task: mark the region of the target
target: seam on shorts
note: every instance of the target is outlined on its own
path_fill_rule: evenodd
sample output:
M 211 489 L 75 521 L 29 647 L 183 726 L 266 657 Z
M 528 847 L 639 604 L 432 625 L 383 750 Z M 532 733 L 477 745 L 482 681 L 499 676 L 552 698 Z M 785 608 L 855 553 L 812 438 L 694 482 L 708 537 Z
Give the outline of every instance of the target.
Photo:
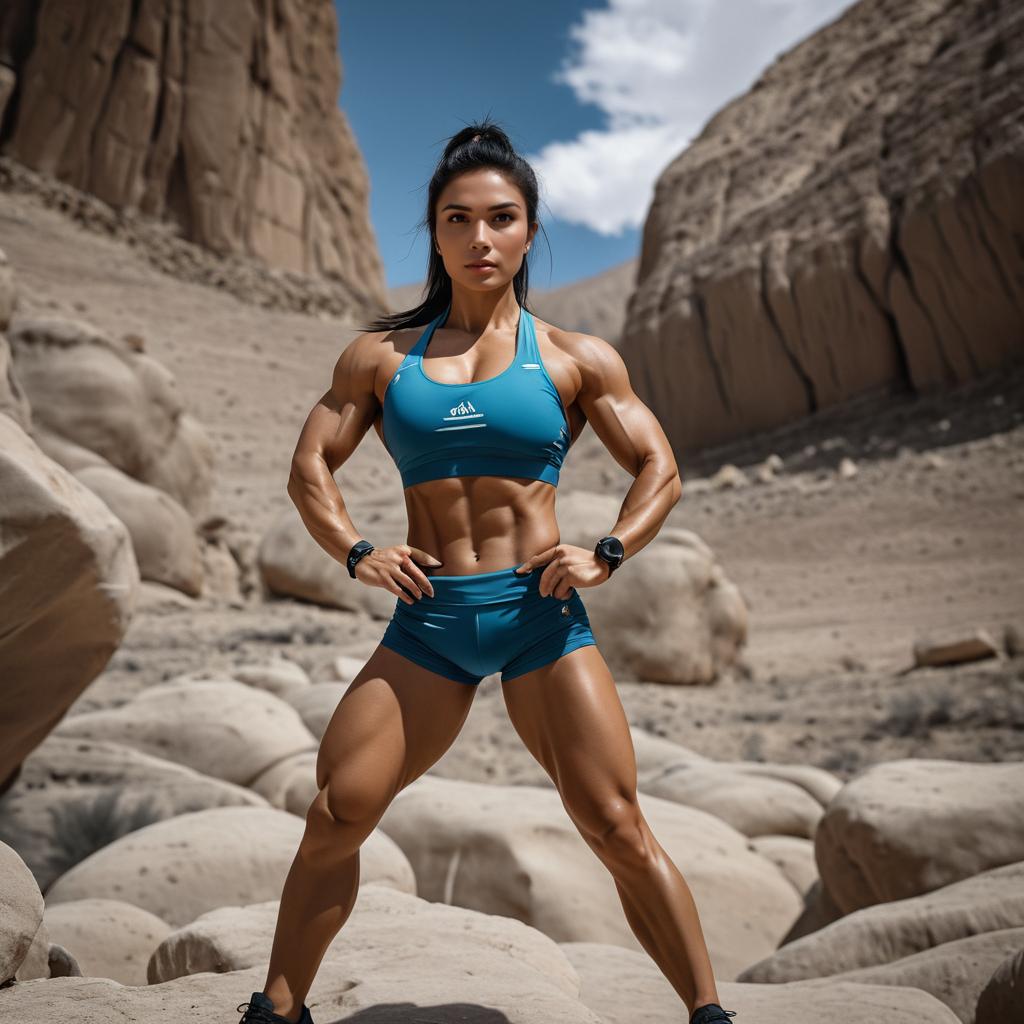
M 581 647 L 592 645 L 596 646 L 596 639 L 591 636 L 581 636 L 570 642 L 567 647 L 554 657 L 546 660 L 541 660 L 536 663 L 529 663 L 524 667 L 519 667 L 513 675 L 508 676 L 502 675 L 502 682 L 509 681 L 536 669 L 552 663 L 564 656 Z

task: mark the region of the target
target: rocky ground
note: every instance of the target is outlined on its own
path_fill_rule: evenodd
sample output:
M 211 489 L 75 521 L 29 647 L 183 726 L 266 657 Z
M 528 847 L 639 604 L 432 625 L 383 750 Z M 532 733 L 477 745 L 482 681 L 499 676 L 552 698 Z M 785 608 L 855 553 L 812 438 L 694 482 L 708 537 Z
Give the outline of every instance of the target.
M 873 396 L 754 440 L 680 457 L 685 494 L 668 521 L 698 532 L 741 588 L 750 608 L 750 640 L 737 672 L 709 687 L 678 688 L 619 679 L 619 689 L 631 722 L 715 757 L 807 762 L 846 776 L 865 764 L 907 755 L 988 761 L 1018 759 L 1024 754 L 1024 658 L 1006 656 L 965 666 L 904 671 L 919 638 L 958 639 L 984 628 L 1004 650 L 1024 623 L 1024 366 L 936 396 Z M 314 315 L 268 310 L 221 289 L 184 281 L 158 270 L 126 242 L 80 226 L 27 193 L 0 193 L 0 242 L 17 274 L 23 315 L 54 314 L 88 320 L 115 337 L 134 333 L 174 375 L 189 407 L 210 433 L 219 466 L 212 506 L 236 541 L 253 543 L 290 505 L 285 490 L 289 459 L 304 416 L 327 387 L 336 356 L 360 326 L 324 312 Z M 235 607 L 186 600 L 147 600 L 105 675 L 86 691 L 75 710 L 119 702 L 151 682 L 185 671 L 286 654 L 318 677 L 338 653 L 369 654 L 383 630 L 383 622 L 270 596 Z M 496 681 L 483 684 L 466 728 L 448 755 L 462 777 L 508 782 L 532 777 L 536 770 L 507 720 Z M 373 432 L 337 477 L 356 524 L 368 524 L 370 505 L 402 496 L 397 473 Z M 625 495 L 630 481 L 588 429 L 573 448 L 563 473 L 560 494 L 575 487 Z M 747 486 L 717 489 L 706 482 L 726 462 L 746 470 Z M 754 468 L 773 453 L 783 465 L 770 483 L 754 483 Z M 850 478 L 837 472 L 844 455 L 857 467 Z

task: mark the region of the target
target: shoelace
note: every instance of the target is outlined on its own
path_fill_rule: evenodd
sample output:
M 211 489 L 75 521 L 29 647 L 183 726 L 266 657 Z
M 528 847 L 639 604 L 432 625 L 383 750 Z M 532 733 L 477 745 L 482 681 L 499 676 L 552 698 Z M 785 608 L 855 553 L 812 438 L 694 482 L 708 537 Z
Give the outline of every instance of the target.
M 253 1007 L 250 1002 L 240 1003 L 236 1008 L 236 1012 L 244 1012 L 238 1024 L 276 1024 L 263 1007 Z
M 737 1012 L 723 1009 L 715 1009 L 712 1016 L 701 1018 L 701 1024 L 715 1024 L 716 1021 L 720 1021 L 724 1019 L 723 1016 L 730 1018 L 736 1016 Z

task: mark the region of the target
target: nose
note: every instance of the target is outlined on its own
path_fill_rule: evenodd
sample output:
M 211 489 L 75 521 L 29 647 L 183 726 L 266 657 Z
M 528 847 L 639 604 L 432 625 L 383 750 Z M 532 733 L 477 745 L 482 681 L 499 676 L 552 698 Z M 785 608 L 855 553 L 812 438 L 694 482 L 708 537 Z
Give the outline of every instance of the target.
M 472 244 L 475 247 L 485 246 L 490 247 L 487 238 L 487 226 L 481 219 L 477 224 L 473 237 Z

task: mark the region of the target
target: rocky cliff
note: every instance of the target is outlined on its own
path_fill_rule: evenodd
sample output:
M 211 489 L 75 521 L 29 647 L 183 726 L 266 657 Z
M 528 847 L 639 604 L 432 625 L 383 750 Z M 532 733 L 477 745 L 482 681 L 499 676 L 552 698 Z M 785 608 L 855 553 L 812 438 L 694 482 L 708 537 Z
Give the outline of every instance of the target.
M 1024 7 L 1005 0 L 863 0 L 776 60 L 748 91 L 715 114 L 698 137 L 661 175 L 644 230 L 640 267 L 621 348 L 637 392 L 653 408 L 679 451 L 755 433 L 867 392 L 936 390 L 1024 356 Z
M 335 11 L 330 0 L 49 0 L 9 0 L 0 13 L 0 148 L 5 155 L 99 197 L 115 209 L 136 209 L 171 223 L 186 238 L 218 253 L 244 254 L 279 268 L 338 279 L 375 306 L 385 303 L 383 272 L 368 216 L 366 170 L 345 117 L 337 105 L 341 77 Z

